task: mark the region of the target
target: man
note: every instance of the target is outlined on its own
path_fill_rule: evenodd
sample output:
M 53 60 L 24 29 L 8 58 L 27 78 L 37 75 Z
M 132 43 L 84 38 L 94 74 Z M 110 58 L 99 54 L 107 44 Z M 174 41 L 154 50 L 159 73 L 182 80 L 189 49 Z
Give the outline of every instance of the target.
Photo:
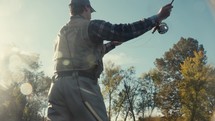
M 112 24 L 108 22 L 101 20 L 91 20 L 91 13 L 95 11 L 90 4 L 90 0 L 72 0 L 70 6 L 70 10 L 72 15 L 70 21 L 61 29 L 57 40 L 55 46 L 54 58 L 55 64 L 55 70 L 56 78 L 55 80 L 49 96 L 49 101 L 48 116 L 51 121 L 108 121 L 106 110 L 104 103 L 97 80 L 99 76 L 103 70 L 102 58 L 104 54 L 113 48 L 120 43 L 130 40 L 143 34 L 159 24 L 163 20 L 167 18 L 170 14 L 171 10 L 174 7 L 170 4 L 166 5 L 159 11 L 157 15 L 129 24 Z M 112 42 L 108 45 L 104 45 L 103 43 L 104 39 Z M 118 40 L 118 44 L 117 43 L 115 40 Z

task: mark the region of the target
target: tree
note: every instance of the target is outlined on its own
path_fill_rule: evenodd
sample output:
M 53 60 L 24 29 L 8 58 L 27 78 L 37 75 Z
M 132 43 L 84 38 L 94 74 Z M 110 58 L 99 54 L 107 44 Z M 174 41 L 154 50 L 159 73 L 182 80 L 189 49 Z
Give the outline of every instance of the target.
M 210 80 L 206 86 L 206 89 L 208 93 L 208 98 L 210 102 L 209 104 L 209 108 L 210 106 L 213 111 L 213 120 L 215 120 L 215 68 L 213 65 L 213 68 L 210 74 L 208 75 L 212 78 L 211 81 Z
M 125 121 L 129 118 L 131 118 L 135 121 L 135 100 L 137 96 L 137 91 L 138 87 L 136 77 L 134 76 L 135 74 L 135 68 L 133 67 L 131 67 L 126 70 L 121 69 L 119 66 L 115 66 L 113 63 L 109 62 L 106 66 L 104 73 L 102 75 L 102 85 L 104 89 L 103 90 L 103 95 L 104 97 L 108 97 L 108 113 L 110 117 L 110 121 L 112 117 L 113 119 L 113 115 L 111 114 L 115 114 L 115 121 L 117 121 L 120 114 L 123 118 L 124 116 L 124 121 Z
M 124 121 L 126 121 L 127 117 L 129 114 L 129 112 L 133 120 L 134 121 L 136 120 L 135 114 L 134 109 L 135 111 L 135 100 L 137 99 L 137 95 L 138 85 L 136 78 L 134 76 L 135 72 L 135 68 L 133 67 L 131 67 L 126 70 L 122 72 L 123 82 L 123 87 L 121 91 L 121 94 L 125 96 L 124 105 L 123 107 L 125 112 L 126 112 L 125 116 Z
M 43 109 L 44 111 L 48 106 L 47 101 L 48 103 L 48 99 L 47 97 L 49 88 L 51 81 L 51 80 L 49 77 L 45 76 L 43 72 L 36 72 L 38 71 L 31 72 L 27 70 L 26 69 L 25 74 L 26 78 L 28 78 L 28 84 L 29 82 L 32 86 L 33 91 L 32 91 L 31 95 L 28 95 L 27 97 L 28 101 L 25 107 L 24 112 L 23 120 L 26 121 L 37 121 L 40 119 L 45 118 L 45 115 L 47 115 L 43 113 Z
M 106 96 L 107 98 L 109 107 L 108 112 L 109 120 L 111 121 L 112 115 L 111 113 L 112 107 L 113 98 L 116 94 L 118 87 L 122 79 L 122 75 L 121 77 L 120 72 L 121 68 L 118 66 L 117 66 L 113 63 L 109 61 L 105 66 L 105 69 L 102 75 L 101 80 L 103 87 L 104 85 L 103 89 L 104 88 L 102 92 L 105 98 Z
M 41 105 L 42 103 L 47 102 L 47 96 L 48 88 L 51 82 L 51 80 L 49 77 L 45 76 L 43 72 L 38 70 L 40 69 L 39 56 L 38 54 L 28 52 L 19 50 L 19 49 L 13 46 L 8 46 L 7 51 L 2 55 L 5 55 L 1 58 L 0 65 L 1 69 L 0 73 L 1 77 L 1 85 L 3 85 L 2 89 L 0 89 L 0 94 L 1 99 L 0 108 L 0 117 L 2 121 L 38 121 L 40 120 L 42 116 L 40 114 L 41 108 L 43 108 Z
M 186 58 L 184 62 L 181 65 L 181 71 L 183 78 L 183 79 L 179 84 L 179 91 L 181 99 L 182 106 L 181 111 L 188 119 L 190 121 L 197 121 L 195 120 L 202 121 L 208 121 L 212 115 L 213 109 L 210 104 L 209 93 L 207 90 L 207 85 L 213 80 L 214 82 L 214 77 L 211 77 L 211 73 L 213 72 L 213 68 L 207 65 L 205 65 L 205 56 L 203 52 L 201 51 L 197 51 L 199 52 L 194 52 L 194 57 L 190 57 Z M 213 97 L 214 101 L 215 97 Z
M 150 118 L 153 112 L 156 107 L 157 103 L 156 98 L 157 100 L 157 93 L 159 89 L 157 83 L 159 83 L 159 75 L 158 71 L 154 69 L 154 70 L 149 71 L 149 73 L 145 73 L 140 77 L 138 83 L 139 81 L 139 89 L 138 89 L 140 100 L 138 103 L 138 108 L 137 112 L 143 115 L 141 117 L 143 120 L 146 116 L 144 115 L 146 111 L 147 113 L 148 111 L 148 117 Z
M 17 85 L 18 84 L 14 84 L 12 85 L 7 89 L 1 92 L 4 95 L 1 95 L 0 113 L 0 117 L 2 121 L 18 121 L 22 120 L 23 112 L 23 110 L 27 101 L 26 102 L 25 96 L 21 94 Z
M 168 82 L 175 80 L 181 80 L 182 76 L 181 75 L 180 68 L 180 64 L 188 57 L 194 57 L 194 51 L 201 51 L 205 53 L 203 45 L 200 44 L 199 46 L 198 41 L 192 38 L 184 39 L 186 38 L 181 38 L 176 45 L 175 43 L 173 47 L 174 48 L 169 49 L 169 51 L 165 52 L 164 57 L 162 58 L 157 58 L 155 62 L 155 64 L 158 70 L 161 71 L 164 77 L 164 81 L 170 81 Z M 202 59 L 206 60 L 207 58 L 205 57 Z
M 159 91 L 158 95 L 160 99 L 159 107 L 162 111 L 162 112 L 169 121 L 174 120 L 175 120 L 183 115 L 180 112 L 181 105 L 180 100 L 179 89 L 178 91 L 177 86 L 180 80 L 182 80 L 182 75 L 180 71 L 180 64 L 188 57 L 194 57 L 194 51 L 203 51 L 201 52 L 206 53 L 204 50 L 203 45 L 199 45 L 197 40 L 196 40 L 192 38 L 184 39 L 186 38 L 181 38 L 179 42 L 172 47 L 169 51 L 165 52 L 164 56 L 165 57 L 156 59 L 155 64 L 158 70 L 161 75 L 160 82 L 161 80 L 160 87 L 162 87 Z M 202 58 L 204 59 L 202 60 L 206 60 L 206 56 Z

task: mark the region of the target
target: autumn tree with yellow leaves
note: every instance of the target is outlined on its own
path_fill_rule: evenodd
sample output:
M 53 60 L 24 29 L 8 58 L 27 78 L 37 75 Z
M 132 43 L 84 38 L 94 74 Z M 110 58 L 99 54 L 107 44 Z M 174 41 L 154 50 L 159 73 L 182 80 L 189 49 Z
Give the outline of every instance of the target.
M 181 111 L 186 120 L 191 121 L 209 121 L 212 114 L 214 105 L 212 105 L 211 100 L 212 102 L 215 98 L 215 97 L 211 97 L 210 92 L 207 88 L 211 85 L 209 85 L 213 80 L 214 82 L 213 72 L 214 74 L 214 69 L 210 65 L 206 65 L 205 62 L 205 55 L 203 51 L 195 51 L 194 54 L 196 56 L 186 58 L 184 62 L 180 65 L 181 67 L 181 71 L 183 78 L 178 85 L 179 92 L 181 100 L 182 106 Z

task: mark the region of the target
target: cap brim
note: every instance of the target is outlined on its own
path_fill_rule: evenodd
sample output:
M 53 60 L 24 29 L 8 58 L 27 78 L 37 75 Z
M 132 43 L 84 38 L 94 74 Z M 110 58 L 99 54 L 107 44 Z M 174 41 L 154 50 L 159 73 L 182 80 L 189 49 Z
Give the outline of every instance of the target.
M 96 12 L 90 5 L 91 9 L 91 13 Z

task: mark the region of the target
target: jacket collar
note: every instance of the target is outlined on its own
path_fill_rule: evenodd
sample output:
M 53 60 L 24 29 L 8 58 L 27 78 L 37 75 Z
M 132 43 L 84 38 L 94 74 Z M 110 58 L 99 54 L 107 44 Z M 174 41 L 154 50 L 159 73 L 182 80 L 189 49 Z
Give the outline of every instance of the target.
M 79 15 L 74 15 L 76 16 L 71 16 L 70 19 L 79 18 L 85 19 L 83 16 Z

